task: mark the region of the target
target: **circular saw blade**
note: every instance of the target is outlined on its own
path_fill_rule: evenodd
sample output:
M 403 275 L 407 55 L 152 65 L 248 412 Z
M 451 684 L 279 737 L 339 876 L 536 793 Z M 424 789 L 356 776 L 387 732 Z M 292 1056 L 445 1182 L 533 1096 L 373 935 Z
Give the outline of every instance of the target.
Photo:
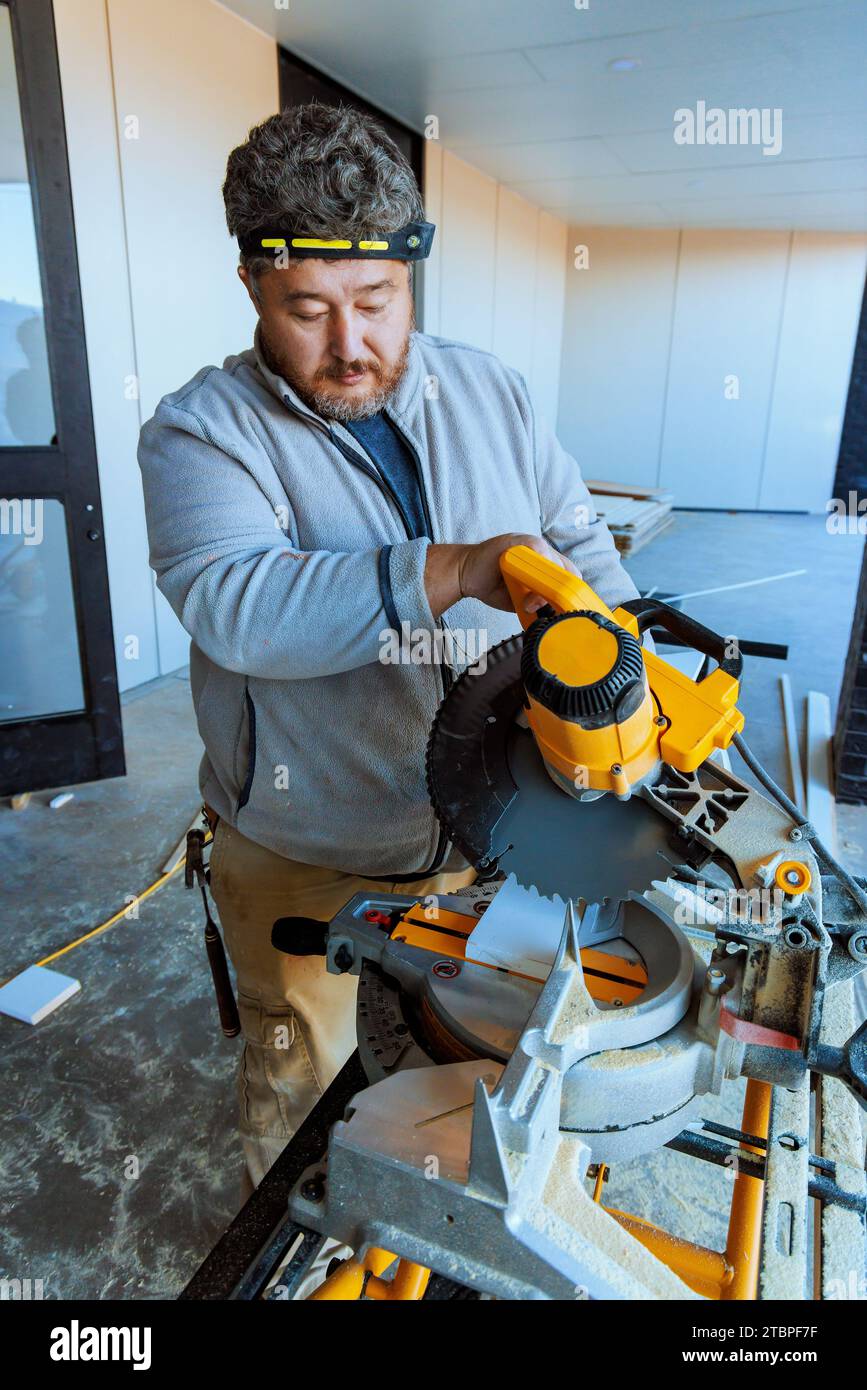
M 659 853 L 667 847 L 671 827 L 640 795 L 623 802 L 608 793 L 591 801 L 581 802 L 557 786 L 548 774 L 531 732 L 516 725 L 507 744 L 507 757 L 518 790 L 496 826 L 494 852 L 503 871 L 513 873 L 521 884 L 537 888 L 545 897 L 582 898 L 588 902 L 625 898 L 630 891 L 643 892 L 655 878 L 665 877 L 667 869 Z
M 548 775 L 531 732 L 518 721 L 525 697 L 520 675 L 522 639 L 516 635 L 492 649 L 480 663 L 464 672 L 441 704 L 430 734 L 426 760 L 428 788 L 434 810 L 449 836 L 472 865 L 484 869 L 495 864 L 541 894 L 597 902 L 604 898 L 621 899 L 631 891 L 644 892 L 654 878 L 664 877 L 667 869 L 659 853 L 667 847 L 671 827 L 640 795 L 621 802 L 610 794 L 582 803 L 558 787 Z
M 496 824 L 518 791 L 511 776 L 504 746 L 525 698 L 520 676 L 522 640 L 518 634 L 491 648 L 479 662 L 463 671 L 441 703 L 433 722 L 426 753 L 427 790 L 433 807 L 448 836 L 470 862 L 478 867 L 492 857 L 491 844 Z

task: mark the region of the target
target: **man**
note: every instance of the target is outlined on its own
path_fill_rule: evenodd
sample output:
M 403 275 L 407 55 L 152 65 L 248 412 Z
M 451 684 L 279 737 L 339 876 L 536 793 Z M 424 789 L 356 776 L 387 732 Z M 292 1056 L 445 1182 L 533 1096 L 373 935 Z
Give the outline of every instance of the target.
M 427 253 L 432 234 L 410 166 L 381 128 L 364 115 L 314 104 L 287 110 L 257 126 L 229 158 L 224 193 L 228 226 L 241 248 L 239 274 L 259 316 L 253 349 L 207 368 L 162 401 L 142 432 L 140 451 L 153 565 L 162 591 L 191 636 L 191 682 L 204 755 L 200 788 L 216 822 L 210 881 L 236 974 L 245 1050 L 240 1072 L 241 1130 L 250 1179 L 259 1180 L 355 1045 L 355 978 L 327 976 L 321 958 L 280 956 L 269 944 L 274 919 L 291 915 L 328 919 L 362 888 L 430 894 L 454 892 L 474 876 L 441 834 L 425 789 L 424 752 L 431 721 L 456 668 L 520 628 L 499 571 L 499 555 L 513 543 L 526 543 L 576 568 L 612 607 L 636 594 L 573 462 L 534 411 L 523 378 L 486 352 L 414 331 L 411 262 Z

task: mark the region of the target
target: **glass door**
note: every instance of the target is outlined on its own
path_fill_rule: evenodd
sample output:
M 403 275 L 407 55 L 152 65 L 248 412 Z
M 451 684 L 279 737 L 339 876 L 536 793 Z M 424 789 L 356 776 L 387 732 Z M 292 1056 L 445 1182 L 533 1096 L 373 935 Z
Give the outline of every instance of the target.
M 122 774 L 125 770 L 84 333 L 51 0 L 0 0 L 0 796 Z

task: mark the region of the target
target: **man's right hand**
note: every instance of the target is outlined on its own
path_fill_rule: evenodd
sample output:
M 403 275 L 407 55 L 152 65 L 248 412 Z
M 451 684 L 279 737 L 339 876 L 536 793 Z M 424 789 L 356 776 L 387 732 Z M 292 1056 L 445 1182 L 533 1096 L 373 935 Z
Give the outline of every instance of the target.
M 569 559 L 551 547 L 543 537 L 519 533 L 506 533 L 475 544 L 432 544 L 428 549 L 425 570 L 425 586 L 432 613 L 436 619 L 462 597 L 473 597 L 492 607 L 503 610 L 511 610 L 513 605 L 500 568 L 500 558 L 505 551 L 517 545 L 525 545 L 554 560 L 575 574 L 579 572 Z M 538 594 L 530 594 L 523 603 L 526 613 L 533 614 L 547 601 Z

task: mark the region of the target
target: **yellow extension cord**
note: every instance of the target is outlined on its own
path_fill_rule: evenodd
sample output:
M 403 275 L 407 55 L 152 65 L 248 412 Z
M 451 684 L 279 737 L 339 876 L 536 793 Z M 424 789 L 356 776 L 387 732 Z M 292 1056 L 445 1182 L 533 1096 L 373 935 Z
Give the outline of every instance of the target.
M 79 946 L 106 931 L 123 919 L 128 918 L 131 909 L 141 903 L 173 877 L 184 864 L 186 856 L 184 852 L 171 868 L 135 897 L 122 909 L 102 923 L 66 945 L 36 962 L 36 966 L 45 966 Z M 212 837 L 210 831 L 205 836 L 204 845 L 210 844 Z

